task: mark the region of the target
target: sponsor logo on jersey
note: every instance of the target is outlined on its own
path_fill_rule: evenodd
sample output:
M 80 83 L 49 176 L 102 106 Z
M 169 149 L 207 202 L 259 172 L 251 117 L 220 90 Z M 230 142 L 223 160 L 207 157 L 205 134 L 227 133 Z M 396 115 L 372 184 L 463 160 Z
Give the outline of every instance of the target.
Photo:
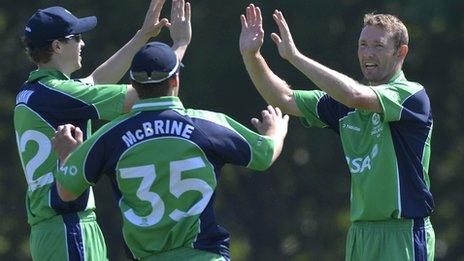
M 376 125 L 378 125 L 380 122 L 380 115 L 378 113 L 374 113 L 372 116 L 372 120 L 371 118 L 373 124 Z
M 353 158 L 346 156 L 347 163 L 348 163 L 351 174 L 362 174 L 364 171 L 373 169 L 372 168 L 372 160 L 378 155 L 379 151 L 378 145 L 376 144 L 375 144 L 370 153 L 367 155 L 361 157 Z
M 170 135 L 179 136 L 184 138 L 189 139 L 194 129 L 192 125 L 179 121 L 173 120 L 156 120 L 152 122 L 143 122 L 141 128 L 131 131 L 127 131 L 121 138 L 128 148 L 129 147 L 142 140 L 149 138 L 156 135 Z
M 342 128 L 344 128 L 352 130 L 359 132 L 361 131 L 361 128 L 345 123 L 342 123 Z
M 381 119 L 380 120 L 380 116 L 378 113 L 374 113 L 372 116 L 371 121 L 373 125 L 373 127 L 370 134 L 372 136 L 380 137 L 381 132 L 383 131 L 383 127 L 380 123 Z

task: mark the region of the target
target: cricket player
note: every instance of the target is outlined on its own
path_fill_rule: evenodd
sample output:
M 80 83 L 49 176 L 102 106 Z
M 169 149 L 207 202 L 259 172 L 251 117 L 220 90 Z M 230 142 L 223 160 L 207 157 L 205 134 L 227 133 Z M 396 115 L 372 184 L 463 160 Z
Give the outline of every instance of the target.
M 132 83 L 141 100 L 133 106 L 131 112 L 112 121 L 100 129 L 79 147 L 66 159 L 70 152 L 82 142 L 82 132 L 72 125 L 60 126 L 54 142 L 55 148 L 64 164 L 56 174 L 59 195 L 65 201 L 77 199 L 104 175 L 108 175 L 117 185 L 115 194 L 119 195 L 119 205 L 123 219 L 123 232 L 124 238 L 135 259 L 150 260 L 229 260 L 229 233 L 215 221 L 214 204 L 215 190 L 220 178 L 220 171 L 226 162 L 256 170 L 266 170 L 279 156 L 287 130 L 288 116 L 283 116 L 279 109 L 270 106 L 262 112 L 262 122 L 255 118 L 251 121 L 262 135 L 255 133 L 224 114 L 202 110 L 186 109 L 178 97 L 180 61 L 170 47 L 160 42 L 153 42 L 144 46 L 134 58 L 130 72 Z
M 37 66 L 37 70 L 33 71 L 18 93 L 14 113 L 14 122 L 18 148 L 27 183 L 26 204 L 28 222 L 31 226 L 30 249 L 33 260 L 107 260 L 106 248 L 103 236 L 96 222 L 94 197 L 91 189 L 85 190 L 80 197 L 71 202 L 62 202 L 57 193 L 53 173 L 57 168 L 57 158 L 52 149 L 51 139 L 59 125 L 71 122 L 83 131 L 85 137 L 89 137 L 91 130 L 89 119 L 98 119 L 111 120 L 128 111 L 138 98 L 135 89 L 129 84 L 116 84 L 128 70 L 133 56 L 150 39 L 158 35 L 162 27 L 169 24 L 167 19 L 158 20 L 165 0 L 152 0 L 143 24 L 130 41 L 100 66 L 89 76 L 83 79 L 71 79 L 71 74 L 81 68 L 81 52 L 84 45 L 81 35 L 93 29 L 97 23 L 96 17 L 78 18 L 65 9 L 57 6 L 37 10 L 28 21 L 24 33 L 24 41 L 27 53 Z M 171 32 L 174 42 L 174 48 L 182 58 L 190 38 L 188 32 L 190 20 L 188 26 L 176 27 Z M 172 11 L 174 15 L 180 12 L 178 7 Z
M 256 88 L 269 104 L 282 108 L 283 112 L 300 117 L 304 126 L 311 127 L 330 128 L 339 134 L 351 175 L 351 222 L 346 244 L 346 260 L 416 260 L 434 260 L 434 231 L 429 219 L 434 207 L 428 172 L 433 121 L 429 99 L 423 86 L 407 80 L 401 67 L 408 52 L 408 33 L 406 27 L 397 17 L 387 14 L 366 14 L 358 45 L 358 56 L 361 70 L 368 83 L 364 85 L 301 54 L 296 47 L 287 24 L 282 13 L 276 9 L 273 16 L 281 34 L 272 33 L 271 37 L 277 46 L 280 55 L 308 77 L 320 90 L 292 90 L 288 84 L 272 72 L 260 52 L 264 35 L 260 9 L 252 4 L 246 8 L 246 14 L 241 16 L 242 30 L 240 38 L 240 48 L 245 66 Z

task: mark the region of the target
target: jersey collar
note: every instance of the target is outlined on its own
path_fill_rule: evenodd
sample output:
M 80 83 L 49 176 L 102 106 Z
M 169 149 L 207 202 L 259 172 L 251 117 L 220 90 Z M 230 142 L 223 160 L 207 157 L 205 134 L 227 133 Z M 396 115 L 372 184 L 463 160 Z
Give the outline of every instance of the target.
M 397 82 L 407 81 L 404 74 L 402 70 L 400 70 L 386 83 L 388 84 L 392 83 Z
M 184 107 L 182 103 L 178 97 L 174 96 L 166 96 L 164 97 L 145 99 L 139 101 L 132 106 L 132 111 L 139 111 L 156 110 L 177 109 L 184 109 Z
M 51 77 L 62 80 L 69 80 L 69 77 L 64 74 L 61 72 L 55 69 L 45 68 L 41 69 L 37 69 L 37 70 L 31 72 L 27 81 L 29 82 L 36 81 L 42 78 L 47 77 Z

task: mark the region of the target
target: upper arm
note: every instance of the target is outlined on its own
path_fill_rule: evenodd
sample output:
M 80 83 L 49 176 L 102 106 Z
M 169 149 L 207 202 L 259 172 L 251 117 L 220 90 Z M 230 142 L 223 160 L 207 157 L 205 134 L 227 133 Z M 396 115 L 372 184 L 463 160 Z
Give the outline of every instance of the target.
M 249 129 L 226 115 L 226 120 L 235 133 L 234 137 L 235 136 L 240 136 L 241 139 L 236 140 L 241 143 L 245 143 L 249 149 L 250 153 L 249 159 L 246 164 L 240 164 L 248 168 L 256 170 L 264 170 L 271 166 L 273 161 L 274 153 L 274 141 L 269 137 L 261 135 Z M 235 156 L 235 154 L 232 154 L 232 160 Z M 227 139 L 231 137 L 226 137 Z
M 383 85 L 372 88 L 378 97 L 380 103 L 383 111 L 383 117 L 385 121 L 414 120 L 423 122 L 427 121 L 431 113 L 430 102 L 425 90 L 422 86 L 418 85 L 393 84 L 389 85 Z
M 371 87 L 362 85 L 358 85 L 353 94 L 350 98 L 349 100 L 349 104 L 347 104 L 347 106 L 353 108 L 381 113 L 383 112 L 383 111 L 379 98 Z
M 127 85 L 114 84 L 94 85 L 90 82 L 89 77 L 83 79 L 62 81 L 60 80 L 53 80 L 45 83 L 58 92 L 63 93 L 75 102 L 64 105 L 64 107 L 74 107 L 74 110 L 83 111 L 84 108 L 91 108 L 95 113 L 92 115 L 85 115 L 79 112 L 76 116 L 88 119 L 92 119 L 96 118 L 100 119 L 111 120 L 117 117 L 123 113 L 124 100 L 128 89 Z
M 80 196 L 88 188 L 92 185 L 94 185 L 101 175 L 101 167 L 105 162 L 105 155 L 102 151 L 102 144 L 97 142 L 99 135 L 95 134 L 83 143 L 74 151 L 70 154 L 64 165 L 59 168 L 55 173 L 55 179 L 56 177 L 58 191 L 63 200 L 72 200 Z
M 307 127 L 321 127 L 319 128 L 329 127 L 337 131 L 340 118 L 346 115 L 349 111 L 353 110 L 330 97 L 327 93 L 318 90 L 308 91 L 298 91 L 299 90 L 293 92 L 297 104 L 303 116 L 302 121 L 303 125 Z
M 132 85 L 128 85 L 127 90 L 127 91 L 124 102 L 123 111 L 126 113 L 130 111 L 132 107 L 139 99 L 138 95 L 135 89 Z
M 195 124 L 200 127 L 211 145 L 211 149 L 215 156 L 220 159 L 224 163 L 230 163 L 236 165 L 245 166 L 252 169 L 261 170 L 268 168 L 271 164 L 274 152 L 274 141 L 268 137 L 257 134 L 224 114 L 208 112 L 203 111 L 200 118 L 195 119 Z
M 281 108 L 278 106 L 282 111 L 285 114 L 287 114 L 299 117 L 303 116 L 303 114 L 298 106 L 294 95 L 292 90 L 290 93 L 286 94 L 285 95 L 282 100 L 284 101 L 284 106 Z

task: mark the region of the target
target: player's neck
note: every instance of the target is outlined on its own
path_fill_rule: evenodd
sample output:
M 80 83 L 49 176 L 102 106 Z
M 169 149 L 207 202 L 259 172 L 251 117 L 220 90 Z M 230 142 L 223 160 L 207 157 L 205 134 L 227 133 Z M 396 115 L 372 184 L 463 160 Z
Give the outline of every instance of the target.
M 61 72 L 65 75 L 69 77 L 71 76 L 72 71 L 68 69 L 67 70 L 65 66 L 60 66 L 60 65 L 52 61 L 51 61 L 47 63 L 42 63 L 38 64 L 38 68 L 41 69 L 53 69 L 57 70 Z

